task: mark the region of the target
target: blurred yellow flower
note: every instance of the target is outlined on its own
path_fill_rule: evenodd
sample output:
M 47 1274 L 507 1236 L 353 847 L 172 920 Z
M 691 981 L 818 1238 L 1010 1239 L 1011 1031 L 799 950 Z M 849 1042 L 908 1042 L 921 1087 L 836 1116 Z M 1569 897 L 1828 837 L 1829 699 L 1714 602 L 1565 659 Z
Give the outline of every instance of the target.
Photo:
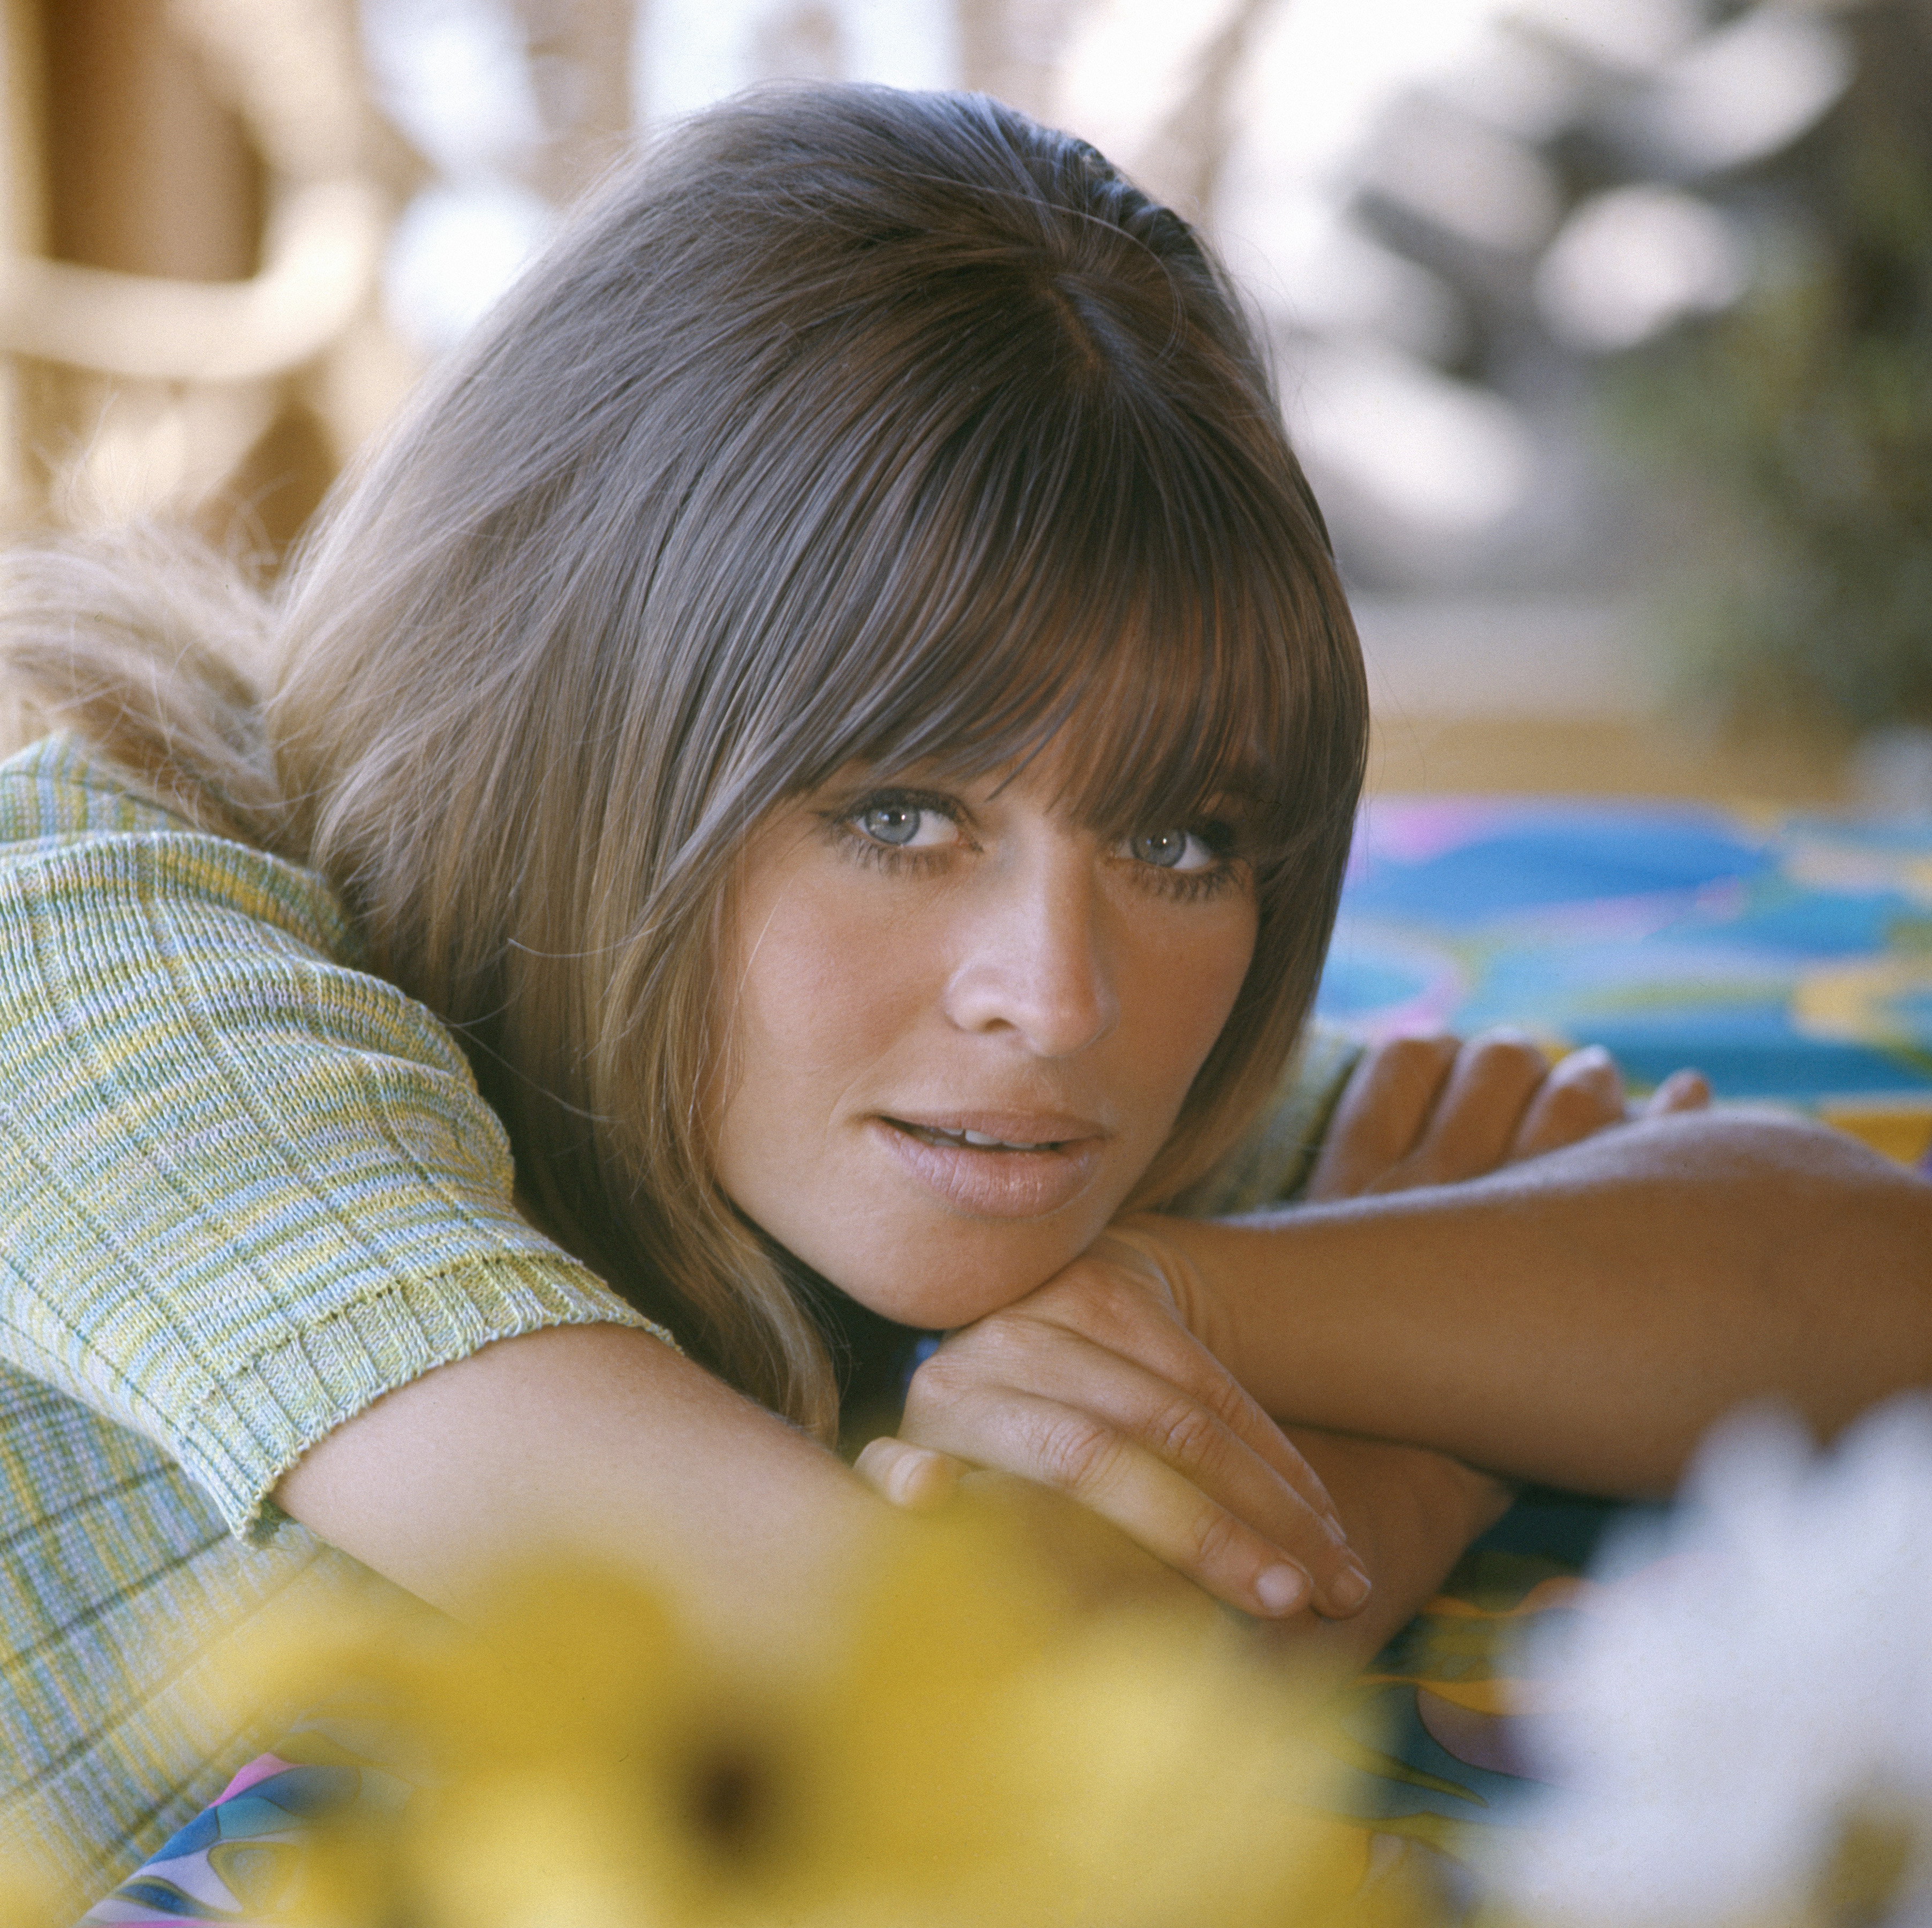
M 1306 1696 L 1242 1656 L 1214 1616 L 1139 1606 L 1076 1614 L 1004 1521 L 971 1509 L 922 1535 L 910 1557 L 886 1563 L 857 1601 L 838 1661 L 753 1678 L 685 1637 L 634 1584 L 597 1574 L 530 1575 L 506 1586 L 475 1635 L 378 1640 L 346 1656 L 350 1668 L 392 1698 L 402 1726 L 436 1764 L 436 1785 L 392 1815 L 324 1836 L 303 1919 L 314 1928 L 1311 1928 L 1333 1922 L 1391 1928 L 1414 1917 L 1415 1898 L 1389 1884 L 1363 1898 L 1364 1835 L 1318 1811 L 1334 1763 L 1306 1735 Z

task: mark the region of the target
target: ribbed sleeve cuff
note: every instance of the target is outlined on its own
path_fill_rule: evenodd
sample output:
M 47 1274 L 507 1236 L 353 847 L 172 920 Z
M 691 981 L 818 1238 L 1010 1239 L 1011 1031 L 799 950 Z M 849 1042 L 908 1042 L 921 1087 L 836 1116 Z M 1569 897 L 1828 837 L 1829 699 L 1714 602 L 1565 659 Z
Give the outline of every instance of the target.
M 504 1253 L 415 1277 L 401 1277 L 326 1315 L 224 1380 L 202 1401 L 182 1433 L 180 1463 L 184 1473 L 204 1489 L 236 1536 L 259 1542 L 268 1541 L 285 1517 L 268 1497 L 284 1473 L 316 1442 L 388 1392 L 498 1340 L 563 1324 L 615 1323 L 644 1330 L 676 1349 L 675 1341 L 586 1271 L 561 1258 Z

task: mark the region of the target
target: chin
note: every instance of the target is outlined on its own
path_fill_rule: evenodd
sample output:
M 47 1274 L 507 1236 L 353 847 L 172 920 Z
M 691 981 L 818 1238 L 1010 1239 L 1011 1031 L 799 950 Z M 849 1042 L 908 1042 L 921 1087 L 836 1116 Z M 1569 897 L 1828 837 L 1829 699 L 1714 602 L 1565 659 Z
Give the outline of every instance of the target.
M 824 1275 L 867 1308 L 902 1324 L 929 1330 L 950 1330 L 968 1325 L 1026 1296 L 1068 1264 L 1090 1239 L 1076 1247 L 1058 1240 L 1048 1251 L 1034 1245 L 1022 1253 L 1003 1241 L 978 1239 L 962 1233 L 956 1223 L 939 1240 L 910 1240 L 891 1260 L 820 1268 Z M 934 1242 L 944 1243 L 944 1257 L 928 1257 Z

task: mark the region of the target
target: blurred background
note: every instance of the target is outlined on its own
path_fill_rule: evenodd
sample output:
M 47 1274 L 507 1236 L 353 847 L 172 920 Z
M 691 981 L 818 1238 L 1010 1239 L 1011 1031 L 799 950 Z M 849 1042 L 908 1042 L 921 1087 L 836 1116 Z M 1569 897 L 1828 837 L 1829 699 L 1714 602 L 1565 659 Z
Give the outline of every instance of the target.
M 1378 716 L 1372 782 L 1383 790 L 1600 791 L 1932 809 L 1932 0 L 1 0 L 0 496 L 16 528 L 171 512 L 266 554 L 284 553 L 337 473 L 514 275 L 572 198 L 646 129 L 751 83 L 801 75 L 983 89 L 1084 134 L 1214 235 L 1250 293 L 1275 346 L 1290 426 L 1327 510 L 1362 623 Z

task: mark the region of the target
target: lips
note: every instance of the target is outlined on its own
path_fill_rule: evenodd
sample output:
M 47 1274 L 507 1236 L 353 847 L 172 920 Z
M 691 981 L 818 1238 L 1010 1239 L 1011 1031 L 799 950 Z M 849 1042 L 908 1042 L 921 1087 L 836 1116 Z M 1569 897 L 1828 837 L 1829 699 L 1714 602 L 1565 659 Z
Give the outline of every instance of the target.
M 902 1173 L 956 1210 L 973 1216 L 1021 1218 L 1047 1215 L 1072 1203 L 1090 1185 L 1100 1169 L 1106 1134 L 1091 1121 L 1060 1114 L 978 1113 L 938 1117 L 876 1116 L 867 1122 L 871 1136 Z

